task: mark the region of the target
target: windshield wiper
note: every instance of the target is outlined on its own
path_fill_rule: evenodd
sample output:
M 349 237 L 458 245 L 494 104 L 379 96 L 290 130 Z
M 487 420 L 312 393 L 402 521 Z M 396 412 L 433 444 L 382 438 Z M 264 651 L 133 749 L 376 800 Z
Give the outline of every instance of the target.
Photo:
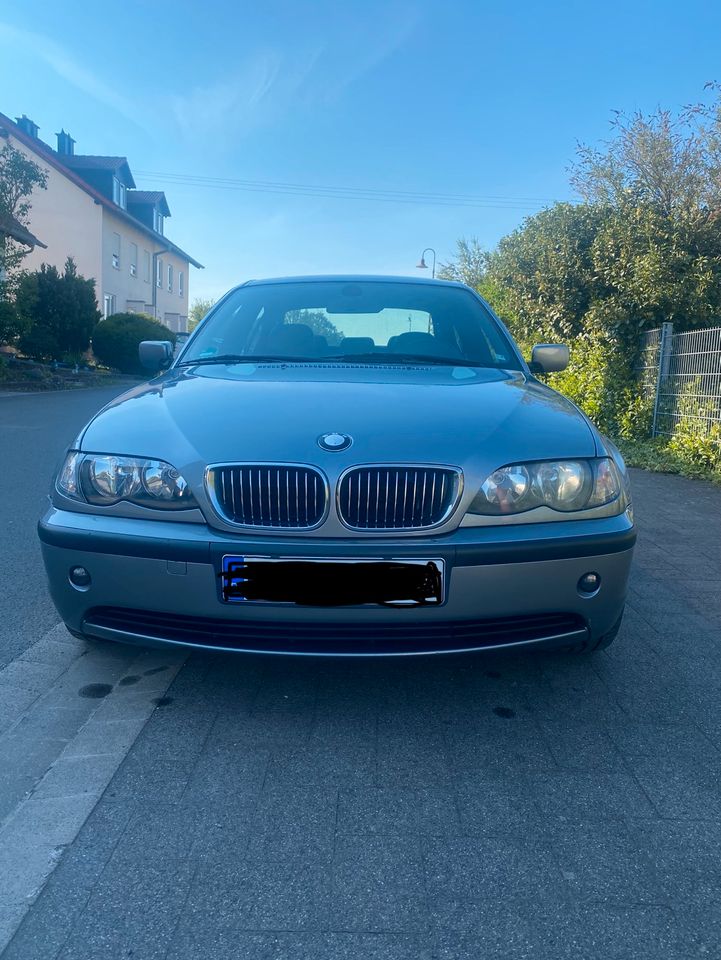
M 474 367 L 482 367 L 487 365 L 479 362 L 462 358 L 444 358 L 440 357 L 405 353 L 382 354 L 378 353 L 362 353 L 358 354 L 333 355 L 320 358 L 321 362 L 326 361 L 358 362 L 365 363 L 403 363 L 425 365 L 465 366 Z
M 177 364 L 178 367 L 208 364 L 232 364 L 273 362 L 290 363 L 310 363 L 317 362 L 317 358 L 280 355 L 253 355 L 221 354 L 212 356 L 197 358 L 193 360 L 187 360 Z
M 464 358 L 446 358 L 406 353 L 383 354 L 379 353 L 361 353 L 357 354 L 349 354 L 327 355 L 315 357 L 305 356 L 222 354 L 183 361 L 175 365 L 179 367 L 214 364 L 222 365 L 233 364 L 274 362 L 283 363 L 325 363 L 330 362 L 396 364 L 439 365 L 450 366 L 484 367 L 489 365 Z

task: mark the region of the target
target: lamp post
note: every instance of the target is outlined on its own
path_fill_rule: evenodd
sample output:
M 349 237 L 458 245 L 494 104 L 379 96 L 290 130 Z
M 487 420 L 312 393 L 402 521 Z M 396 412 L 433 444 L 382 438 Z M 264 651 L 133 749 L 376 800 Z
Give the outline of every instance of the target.
M 435 278 L 436 260 L 436 251 L 432 248 L 427 248 L 423 250 L 419 263 L 416 266 L 417 269 L 428 269 L 427 265 L 425 261 L 425 253 L 430 251 L 433 255 L 432 268 L 432 278 Z

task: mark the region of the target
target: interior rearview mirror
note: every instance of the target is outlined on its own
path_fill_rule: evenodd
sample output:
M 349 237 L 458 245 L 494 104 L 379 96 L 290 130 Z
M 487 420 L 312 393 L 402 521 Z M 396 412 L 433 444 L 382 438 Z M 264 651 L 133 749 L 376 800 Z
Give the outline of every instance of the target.
M 532 373 L 549 373 L 563 371 L 569 364 L 569 347 L 564 344 L 536 344 L 533 348 L 529 366 Z
M 169 341 L 142 341 L 139 345 L 139 361 L 143 367 L 154 372 L 169 366 L 173 358 L 173 344 Z

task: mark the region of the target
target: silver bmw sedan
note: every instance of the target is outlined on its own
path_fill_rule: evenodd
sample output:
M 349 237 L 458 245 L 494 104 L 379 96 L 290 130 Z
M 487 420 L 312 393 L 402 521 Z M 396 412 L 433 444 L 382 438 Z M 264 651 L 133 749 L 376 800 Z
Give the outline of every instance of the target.
M 536 378 L 564 367 L 569 359 L 566 346 L 538 345 L 527 363 L 500 320 L 474 291 L 459 283 L 401 278 L 347 276 L 250 281 L 232 290 L 213 308 L 174 359 L 170 342 L 144 342 L 140 360 L 156 375 L 109 404 L 79 433 L 58 472 L 39 531 L 52 597 L 71 634 L 102 640 L 251 652 L 345 656 L 422 654 L 524 647 L 593 651 L 609 646 L 620 626 L 635 535 L 627 475 L 622 458 L 579 409 Z

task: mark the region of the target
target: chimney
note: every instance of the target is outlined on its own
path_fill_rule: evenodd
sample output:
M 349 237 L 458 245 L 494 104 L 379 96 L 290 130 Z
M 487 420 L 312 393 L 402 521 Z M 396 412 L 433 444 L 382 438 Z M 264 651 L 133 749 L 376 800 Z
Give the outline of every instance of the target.
M 59 155 L 70 156 L 74 155 L 74 149 L 75 141 L 71 136 L 62 129 L 60 133 L 56 133 L 57 141 L 57 152 Z
M 38 139 L 39 126 L 24 114 L 23 113 L 22 117 L 16 117 L 16 123 L 21 130 L 34 139 Z

